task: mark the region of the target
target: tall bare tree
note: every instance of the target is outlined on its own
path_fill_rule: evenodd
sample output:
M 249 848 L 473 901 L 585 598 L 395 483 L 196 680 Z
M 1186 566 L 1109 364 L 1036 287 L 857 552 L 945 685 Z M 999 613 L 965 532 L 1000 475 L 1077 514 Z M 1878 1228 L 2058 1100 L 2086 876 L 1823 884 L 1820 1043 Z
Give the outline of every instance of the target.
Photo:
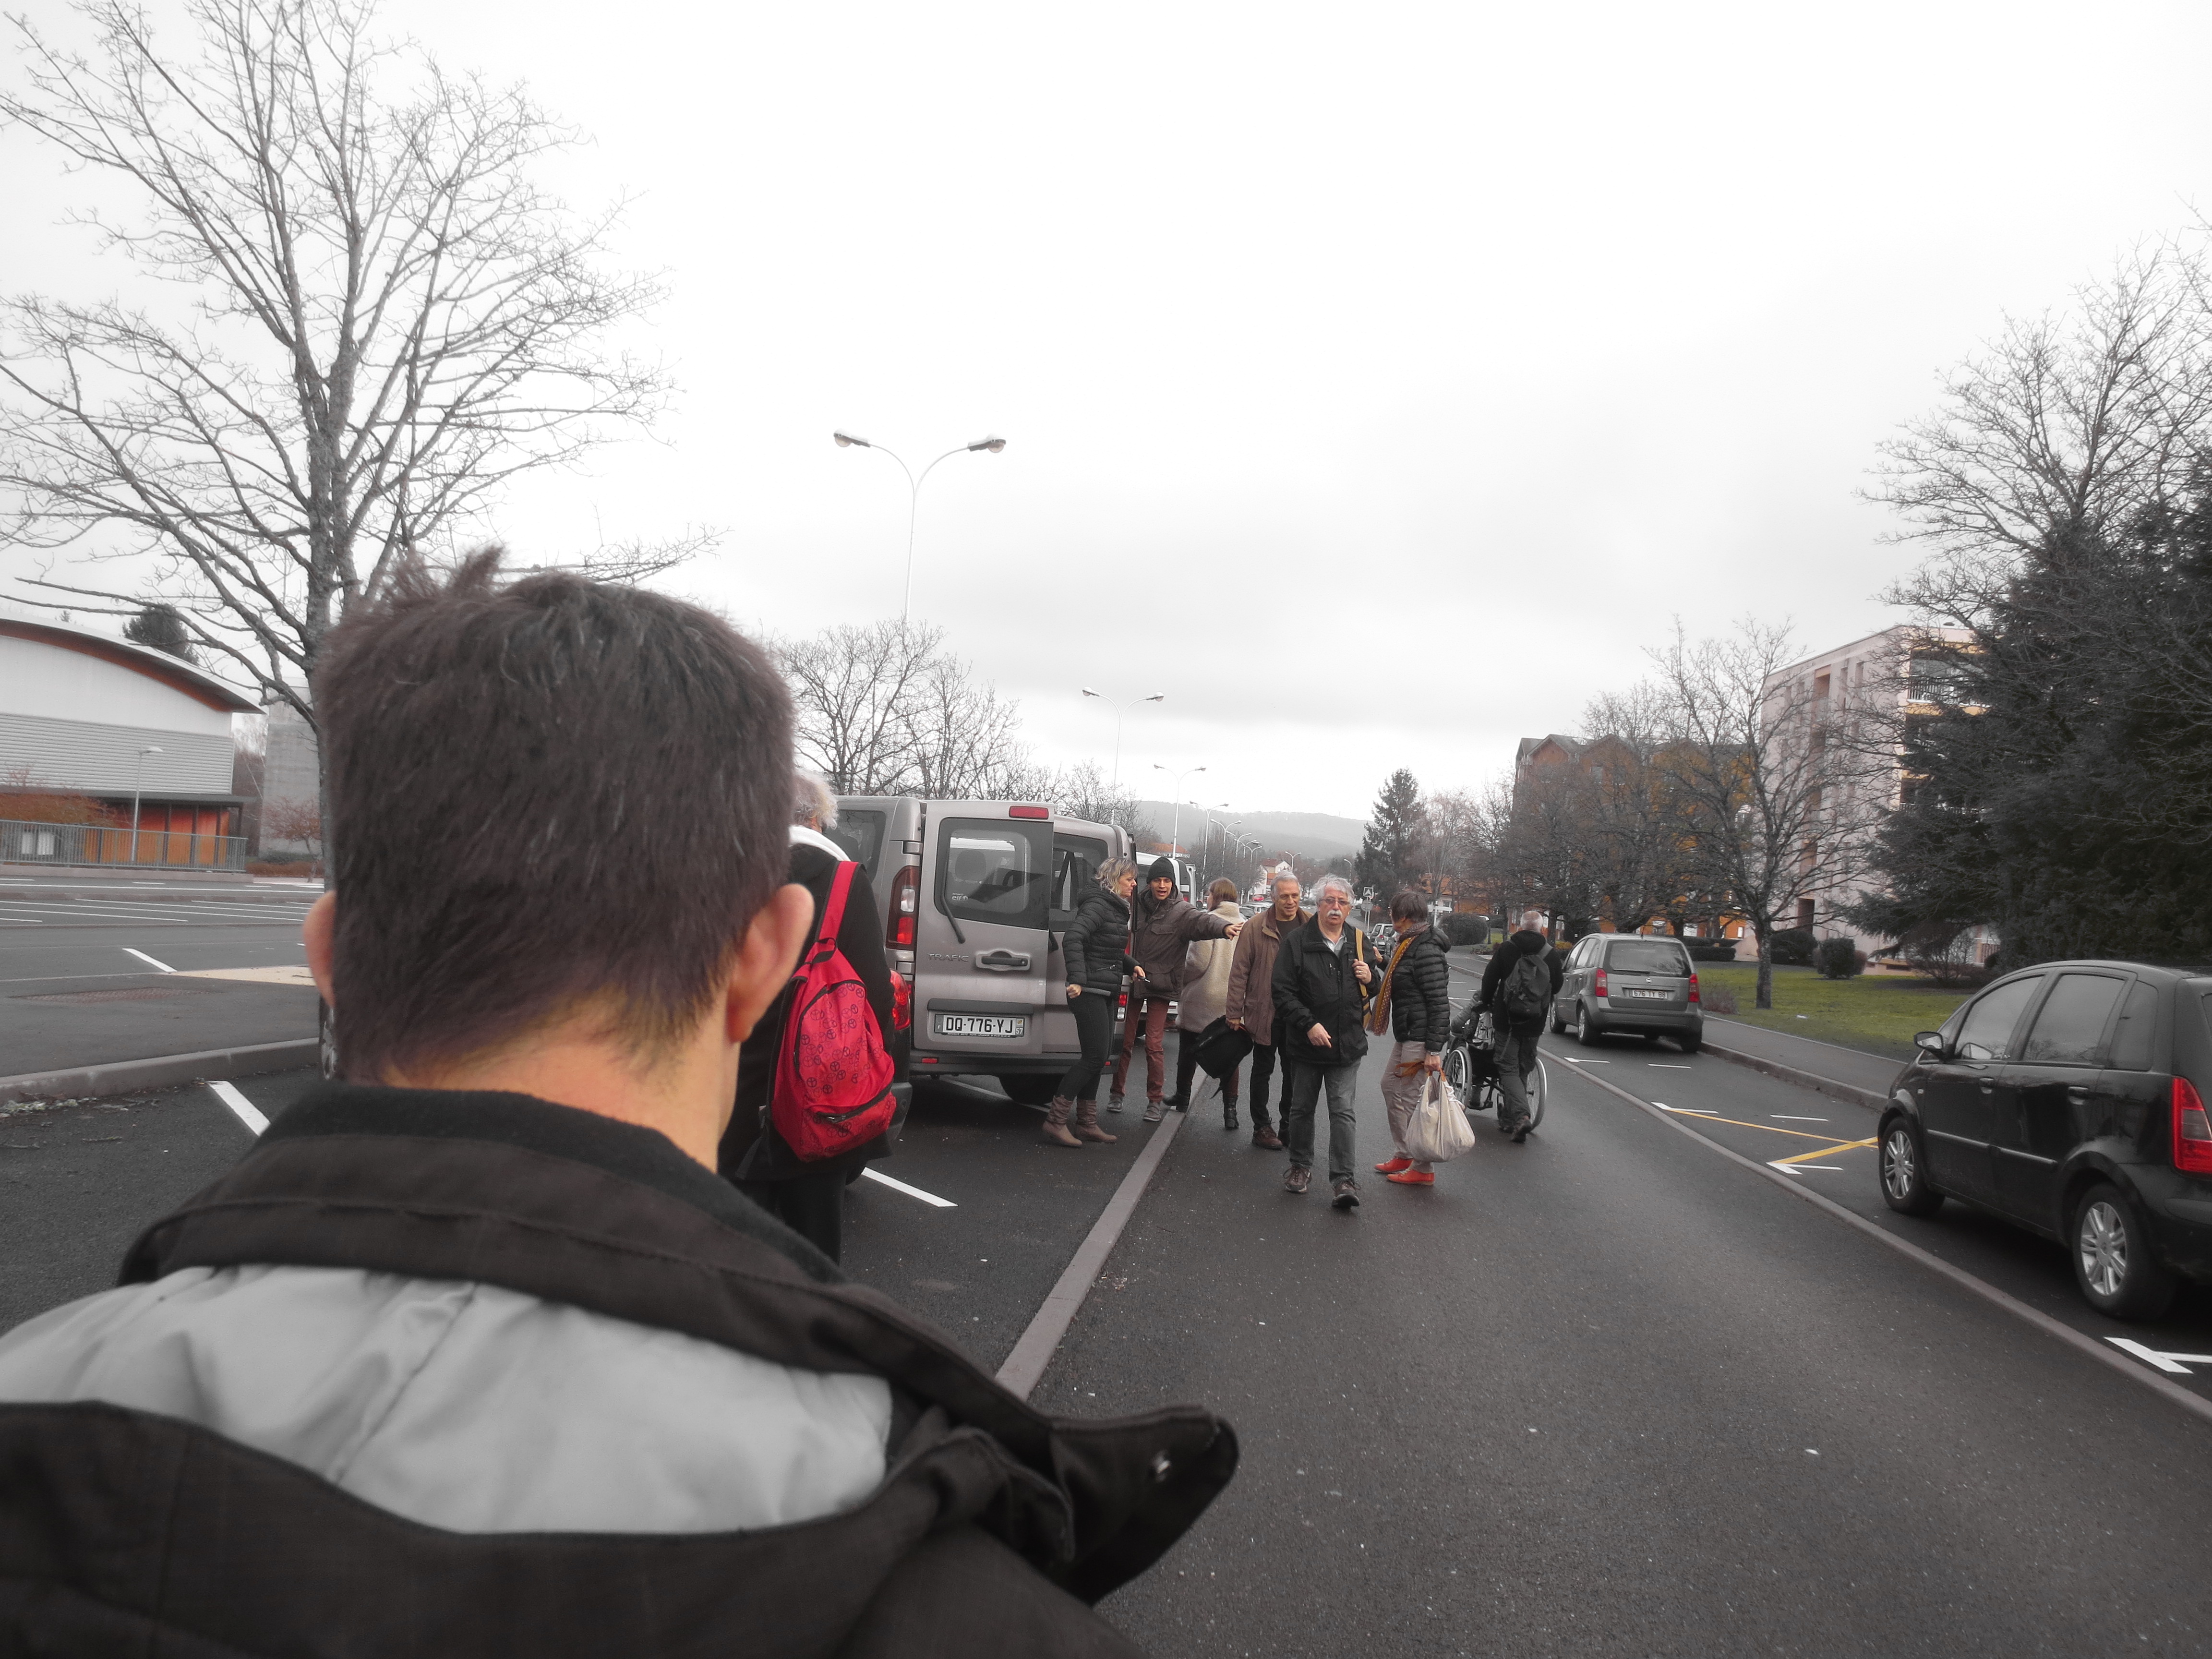
M 1780 674 L 1794 659 L 1789 629 L 1745 619 L 1731 638 L 1691 644 L 1679 626 L 1672 645 L 1653 653 L 1668 729 L 1662 760 L 1689 835 L 1693 871 L 1702 886 L 1746 915 L 1758 944 L 1757 1007 L 1771 1007 L 1771 934 L 1792 922 L 1800 901 L 1831 895 L 1867 866 L 1873 833 L 1891 805 L 1888 776 L 1854 729 L 1860 713 L 1844 697 L 1823 695 L 1810 679 Z
M 1692 833 L 1665 759 L 1668 705 L 1657 687 L 1646 681 L 1623 693 L 1601 693 L 1584 710 L 1583 726 L 1595 744 L 1582 805 L 1592 883 L 1618 930 L 1635 931 L 1656 915 L 1679 919 L 1696 883 L 1691 859 Z
M 661 370 L 609 348 L 605 335 L 659 297 L 658 281 L 604 268 L 612 213 L 579 221 L 531 180 L 536 163 L 578 141 L 523 95 L 444 72 L 426 52 L 376 40 L 370 0 L 188 0 L 198 54 L 155 38 L 146 15 L 129 0 L 81 0 L 75 10 L 99 35 L 89 56 L 55 46 L 20 17 L 28 89 L 0 94 L 0 112 L 48 141 L 75 165 L 123 181 L 139 209 L 126 219 L 85 218 L 106 247 L 182 296 L 170 316 L 123 302 L 19 296 L 8 302 L 0 354 L 0 523 L 17 543 L 54 549 L 88 540 L 94 557 L 154 557 L 149 580 L 32 581 L 78 610 L 131 614 L 153 596 L 175 606 L 206 660 L 229 664 L 314 723 L 305 688 L 326 635 L 351 604 L 374 594 L 408 549 L 434 555 L 477 528 L 501 488 L 528 470 L 562 465 L 654 416 L 666 392 Z M 605 547 L 581 560 L 594 573 L 636 576 L 688 556 L 702 538 L 675 545 Z

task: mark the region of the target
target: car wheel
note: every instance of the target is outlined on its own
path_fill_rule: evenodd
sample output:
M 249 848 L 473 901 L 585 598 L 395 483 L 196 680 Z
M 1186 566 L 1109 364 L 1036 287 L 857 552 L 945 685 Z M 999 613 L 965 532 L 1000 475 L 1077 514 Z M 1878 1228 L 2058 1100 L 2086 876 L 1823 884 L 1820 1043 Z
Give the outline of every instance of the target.
M 1579 1045 L 1589 1047 L 1597 1045 L 1599 1033 L 1586 1006 L 1577 1002 L 1572 1034 Z
M 1048 1074 L 1018 1073 L 1015 1074 L 999 1074 L 998 1079 L 1009 1097 L 1018 1103 L 1033 1107 L 1049 1105 L 1059 1081 L 1058 1078 Z
M 1559 1011 L 1559 1005 L 1556 1001 L 1553 1006 L 1550 1024 L 1551 1033 L 1555 1036 L 1565 1035 L 1568 1030 L 1568 1024 L 1566 1018 Z
M 1678 1036 L 1676 1040 L 1680 1049 L 1686 1055 L 1697 1054 L 1702 1048 L 1702 1036 L 1686 1035 Z
M 2177 1288 L 2174 1275 L 2155 1259 L 2148 1231 L 2135 1206 L 2115 1186 L 2102 1182 L 2085 1193 L 2076 1207 L 2069 1237 L 2077 1283 L 2089 1304 L 2102 1313 L 2119 1319 L 2144 1320 L 2156 1318 L 2169 1307 Z
M 1879 1158 L 1879 1173 L 1885 1200 L 1892 1208 L 1906 1214 L 1923 1217 L 1934 1213 L 1942 1205 L 1945 1194 L 1928 1186 L 1925 1177 L 1925 1163 L 1918 1137 L 1909 1121 L 1900 1116 L 1893 1119 L 1882 1129 Z

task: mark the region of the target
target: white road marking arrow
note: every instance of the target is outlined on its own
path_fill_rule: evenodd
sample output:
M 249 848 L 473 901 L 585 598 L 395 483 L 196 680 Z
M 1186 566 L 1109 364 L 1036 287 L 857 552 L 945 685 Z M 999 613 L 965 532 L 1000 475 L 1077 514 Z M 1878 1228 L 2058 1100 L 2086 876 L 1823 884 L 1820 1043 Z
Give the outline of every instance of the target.
M 2167 1352 L 2158 1351 L 2129 1339 L 2108 1337 L 2106 1340 L 2161 1370 L 2170 1374 L 2187 1376 L 2194 1374 L 2188 1369 L 2191 1364 L 2212 1365 L 2212 1355 Z

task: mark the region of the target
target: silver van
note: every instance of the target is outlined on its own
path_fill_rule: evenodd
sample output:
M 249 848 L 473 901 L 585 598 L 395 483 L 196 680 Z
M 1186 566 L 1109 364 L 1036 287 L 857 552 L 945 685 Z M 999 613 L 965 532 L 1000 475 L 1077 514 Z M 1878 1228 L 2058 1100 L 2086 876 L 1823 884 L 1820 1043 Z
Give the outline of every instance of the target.
M 1015 1101 L 1042 1105 L 1080 1051 L 1059 944 L 1079 896 L 1109 856 L 1132 856 L 1130 836 L 1119 827 L 1056 817 L 1045 805 L 854 796 L 840 799 L 838 825 L 828 833 L 866 869 L 880 907 L 890 964 L 911 989 L 912 1025 L 894 1056 L 910 1079 L 977 1074 L 994 1076 Z
M 1685 1052 L 1695 1053 L 1702 1044 L 1703 1015 L 1694 966 L 1682 942 L 1672 938 L 1601 933 L 1587 936 L 1574 947 L 1563 965 L 1562 981 L 1553 1006 L 1550 1028 L 1555 1035 L 1572 1031 L 1581 1044 L 1594 1045 L 1603 1034 L 1635 1035 L 1651 1042 L 1664 1035 L 1674 1037 Z

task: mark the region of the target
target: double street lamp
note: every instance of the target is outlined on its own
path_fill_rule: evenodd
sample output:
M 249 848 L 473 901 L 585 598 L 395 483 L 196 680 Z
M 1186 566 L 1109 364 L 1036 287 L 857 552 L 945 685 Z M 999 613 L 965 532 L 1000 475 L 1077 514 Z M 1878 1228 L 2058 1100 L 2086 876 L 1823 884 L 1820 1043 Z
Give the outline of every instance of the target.
M 1087 686 L 1081 689 L 1082 696 L 1106 702 L 1116 714 L 1116 733 L 1114 754 L 1112 790 L 1118 794 L 1118 769 L 1122 718 L 1127 708 L 1139 703 L 1157 703 L 1164 700 L 1164 694 L 1154 694 L 1119 702 Z
M 914 549 L 920 488 L 935 466 L 951 456 L 965 453 L 1002 453 L 1007 441 L 994 434 L 950 450 L 929 463 L 918 476 L 897 453 L 859 436 L 840 430 L 832 433 L 834 441 L 839 447 L 855 447 L 875 450 L 896 461 L 908 479 L 910 489 L 909 531 L 904 592 L 902 606 L 902 623 L 906 621 L 910 611 Z

